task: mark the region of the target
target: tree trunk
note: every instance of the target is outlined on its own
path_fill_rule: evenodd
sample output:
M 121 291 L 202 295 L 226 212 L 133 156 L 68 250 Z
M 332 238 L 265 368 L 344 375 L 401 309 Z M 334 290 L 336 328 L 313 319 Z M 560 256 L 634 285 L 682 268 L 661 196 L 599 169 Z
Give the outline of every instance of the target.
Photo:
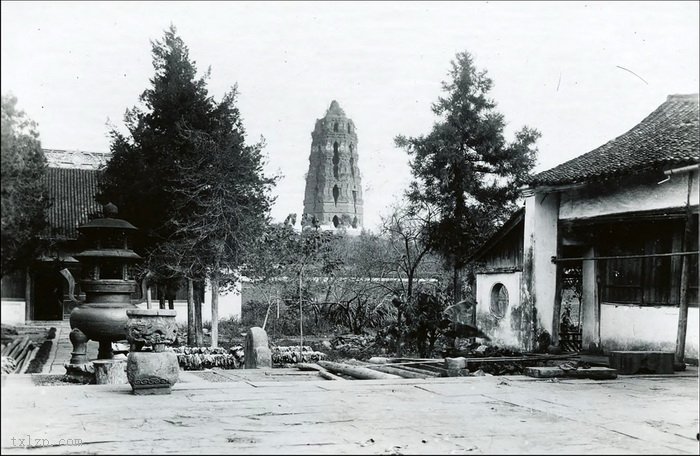
M 152 304 L 151 291 L 150 285 L 147 280 L 148 279 L 144 279 L 145 296 L 147 305 L 147 309 L 151 309 L 152 308 Z
M 398 333 L 397 340 L 397 345 L 396 349 L 397 357 L 401 357 L 402 355 L 402 338 L 403 340 L 402 333 L 402 311 L 400 310 L 398 311 L 397 324 Z
M 201 285 L 200 285 L 197 292 L 195 302 L 195 332 L 196 346 L 201 347 L 204 345 L 203 339 L 203 331 L 202 314 L 203 296 L 201 288 Z
M 457 266 L 456 261 L 453 265 L 453 284 L 454 302 L 456 303 L 462 300 L 460 283 L 459 282 L 459 270 Z
M 165 309 L 165 292 L 164 288 L 161 284 L 157 284 L 157 292 L 159 303 L 159 308 L 161 309 Z
M 299 273 L 299 309 L 300 313 L 299 320 L 300 335 L 299 356 L 299 361 L 303 361 L 303 308 L 302 285 L 302 276 L 303 268 Z
M 268 303 L 268 304 L 264 320 L 262 325 L 262 329 L 265 330 L 269 315 L 272 304 L 272 303 L 271 299 Z
M 188 321 L 187 330 L 187 344 L 190 346 L 194 346 L 196 342 L 195 325 L 196 318 L 195 315 L 194 292 L 194 287 L 192 279 L 188 278 L 187 281 L 188 292 L 187 299 L 187 306 L 188 314 L 187 323 Z
M 211 347 L 218 347 L 218 301 L 219 283 L 218 279 L 212 279 L 211 282 Z

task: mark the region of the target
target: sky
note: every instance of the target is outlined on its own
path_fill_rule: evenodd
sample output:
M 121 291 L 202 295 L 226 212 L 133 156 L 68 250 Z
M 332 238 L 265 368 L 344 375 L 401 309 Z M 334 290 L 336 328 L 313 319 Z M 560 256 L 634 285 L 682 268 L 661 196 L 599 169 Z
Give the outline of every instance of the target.
M 374 230 L 411 181 L 407 154 L 393 145 L 395 136 L 427 134 L 436 120 L 430 107 L 437 99 L 456 53 L 470 51 L 478 68 L 487 70 L 494 84 L 491 94 L 507 121 L 506 138 L 525 125 L 541 131 L 536 172 L 548 169 L 591 150 L 629 130 L 672 95 L 699 92 L 700 2 L 121 2 L 1 2 L 1 91 L 18 97 L 18 107 L 38 123 L 43 148 L 108 152 L 110 124 L 122 129 L 124 110 L 135 105 L 153 73 L 150 41 L 161 38 L 171 23 L 177 28 L 201 74 L 210 66 L 209 92 L 218 100 L 236 83 L 240 93 L 238 101 L 249 143 L 265 137 L 266 173 L 283 175 L 273 193 L 277 198 L 271 214 L 276 221 L 303 209 L 304 187 L 315 120 L 323 116 L 335 98 L 357 127 L 359 166 L 362 178 L 365 227 Z

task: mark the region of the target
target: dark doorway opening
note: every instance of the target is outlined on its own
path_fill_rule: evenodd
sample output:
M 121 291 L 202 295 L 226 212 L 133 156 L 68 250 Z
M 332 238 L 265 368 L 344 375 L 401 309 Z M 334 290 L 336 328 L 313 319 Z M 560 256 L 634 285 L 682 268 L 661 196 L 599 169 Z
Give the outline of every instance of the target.
M 31 318 L 35 320 L 62 320 L 64 313 L 63 305 L 64 295 L 64 278 L 56 271 L 49 268 L 40 268 L 35 273 L 33 283 L 33 310 Z

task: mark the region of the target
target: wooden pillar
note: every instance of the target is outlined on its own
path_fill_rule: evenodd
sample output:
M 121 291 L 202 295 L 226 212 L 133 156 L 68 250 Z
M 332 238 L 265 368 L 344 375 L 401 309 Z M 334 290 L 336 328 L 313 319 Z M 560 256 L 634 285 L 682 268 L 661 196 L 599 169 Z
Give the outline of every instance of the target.
M 598 288 L 597 284 L 598 266 L 596 260 L 586 260 L 582 262 L 582 320 L 581 324 L 582 330 L 582 349 L 587 351 L 591 343 L 598 344 L 598 325 L 599 321 L 598 314 Z M 591 258 L 595 256 L 595 249 L 591 247 L 584 253 L 584 257 Z
M 688 309 L 689 268 L 689 255 L 684 255 L 682 260 L 680 286 L 678 325 L 674 366 L 678 370 L 685 370 L 685 365 L 684 358 L 687 327 Z M 694 218 L 690 208 L 690 197 L 692 189 L 693 174 L 688 172 L 688 183 L 686 209 L 686 215 L 683 245 L 684 250 L 688 249 L 690 245 L 694 222 Z
M 552 321 L 551 340 L 552 345 L 558 345 L 560 337 L 561 305 L 562 292 L 563 270 L 565 263 L 556 263 L 555 282 L 555 293 L 554 297 Z M 561 257 L 563 252 L 562 245 L 562 234 L 558 232 L 557 235 L 557 240 L 556 253 L 557 259 Z

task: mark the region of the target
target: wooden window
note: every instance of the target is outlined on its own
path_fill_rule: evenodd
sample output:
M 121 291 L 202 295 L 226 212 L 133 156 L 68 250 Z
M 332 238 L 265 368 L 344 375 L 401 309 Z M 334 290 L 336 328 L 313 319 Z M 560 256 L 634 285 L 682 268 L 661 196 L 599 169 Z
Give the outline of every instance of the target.
M 622 224 L 609 226 L 600 238 L 601 242 L 598 255 L 607 256 L 650 255 L 642 258 L 616 258 L 599 261 L 601 284 L 601 298 L 603 302 L 655 306 L 679 305 L 682 256 L 650 256 L 657 254 L 697 250 L 697 232 L 692 236 L 693 240 L 689 246 L 682 246 L 683 220 L 667 221 Z M 698 255 L 689 255 L 689 278 L 688 303 L 692 306 L 698 306 Z

